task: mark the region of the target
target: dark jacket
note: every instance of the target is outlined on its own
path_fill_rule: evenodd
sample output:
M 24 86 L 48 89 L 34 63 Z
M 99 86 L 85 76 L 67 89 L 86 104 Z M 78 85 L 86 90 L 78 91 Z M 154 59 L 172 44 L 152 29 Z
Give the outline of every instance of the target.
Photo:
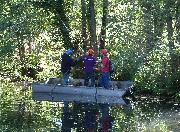
M 64 53 L 61 58 L 61 72 L 64 73 L 70 73 L 71 67 L 74 66 L 75 66 L 75 62 L 70 56 L 65 53 Z

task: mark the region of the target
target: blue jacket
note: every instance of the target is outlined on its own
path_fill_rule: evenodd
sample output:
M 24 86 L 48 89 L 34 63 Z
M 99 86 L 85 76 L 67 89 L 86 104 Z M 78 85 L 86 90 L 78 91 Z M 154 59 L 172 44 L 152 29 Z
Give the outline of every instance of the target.
M 63 74 L 66 73 L 70 73 L 70 71 L 72 66 L 75 66 L 76 63 L 75 62 L 69 55 L 66 54 L 68 53 L 64 53 L 61 58 L 61 71 Z

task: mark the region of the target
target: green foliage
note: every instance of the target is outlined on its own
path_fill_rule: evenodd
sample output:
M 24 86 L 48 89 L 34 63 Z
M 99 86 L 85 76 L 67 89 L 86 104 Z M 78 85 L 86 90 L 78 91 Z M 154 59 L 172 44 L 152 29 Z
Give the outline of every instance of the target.
M 168 40 L 166 27 L 164 28 L 166 21 L 167 16 L 163 13 L 164 11 L 163 1 L 159 2 L 155 1 L 134 1 L 132 2 L 124 0 L 122 2 L 118 1 L 110 3 L 109 14 L 109 20 L 107 32 L 107 37 L 106 41 L 109 52 L 110 58 L 114 61 L 116 69 L 116 73 L 113 75 L 113 79 L 124 80 L 130 79 L 135 81 L 135 90 L 142 92 L 148 92 L 156 94 L 167 94 L 174 95 L 178 90 L 179 84 L 179 80 L 180 74 L 178 69 L 176 73 L 172 74 L 172 54 L 176 55 L 176 67 L 180 66 L 178 60 L 179 56 L 179 47 L 177 43 L 175 43 L 175 47 L 173 52 L 170 51 L 171 47 L 168 44 Z M 172 8 L 172 15 L 174 18 L 174 12 Z
M 174 76 L 171 71 L 172 71 L 170 63 L 170 57 L 166 50 L 164 52 L 162 48 L 161 50 L 156 50 L 151 53 L 148 57 L 146 61 L 139 69 L 134 78 L 135 83 L 135 87 L 137 91 L 152 92 L 150 93 L 159 94 L 172 95 L 176 92 L 178 91 L 180 76 L 179 77 L 180 73 L 178 70 L 177 72 Z
M 0 104 L 0 131 L 11 131 L 15 132 L 22 131 L 41 131 L 41 130 L 45 131 L 49 131 L 47 127 L 51 122 L 51 114 L 50 108 L 54 106 L 49 103 L 50 102 L 36 102 L 32 101 L 32 97 L 31 88 L 27 86 L 26 82 L 19 82 L 13 83 L 7 80 L 0 80 L 0 99 L 1 97 Z M 57 111 L 61 111 L 60 110 L 59 108 L 53 108 L 53 110 Z
M 1 45 L 2 44 L 0 48 L 0 52 L 1 58 L 0 59 L 3 59 L 3 57 L 8 56 L 9 57 L 13 56 L 14 50 L 15 50 L 15 46 L 10 43 L 5 43 L 5 44 L 4 46 L 2 41 Z
M 56 74 L 54 72 L 50 72 L 52 68 L 53 69 L 57 69 L 57 65 L 59 62 L 59 56 L 57 60 L 57 58 L 61 53 L 61 47 L 62 43 L 58 42 L 61 38 L 57 38 L 56 32 L 57 28 L 52 27 L 53 19 L 52 20 L 53 14 L 45 11 L 41 9 L 34 8 L 31 3 L 22 1 L 16 2 L 11 2 L 11 1 L 7 3 L 3 3 L 2 8 L 2 15 L 0 18 L 1 23 L 0 33 L 1 31 L 0 50 L 0 59 L 2 63 L 0 64 L 2 68 L 1 71 L 3 74 L 12 73 L 8 75 L 17 76 L 21 76 L 22 68 L 26 69 L 31 68 L 35 69 L 37 72 L 40 65 L 45 67 L 40 68 L 45 69 L 46 77 L 52 76 L 52 73 L 55 75 L 58 73 L 56 70 Z M 42 76 L 37 78 L 42 79 Z M 56 58 L 55 60 L 51 58 Z M 57 63 L 56 65 L 53 63 Z M 48 68 L 49 72 L 47 72 Z M 43 63 L 43 65 L 40 64 Z M 46 61 L 47 58 L 47 63 Z
M 109 54 L 111 59 L 115 62 L 116 72 L 113 77 L 114 79 L 123 80 L 132 80 L 134 75 L 135 74 L 140 63 L 142 62 L 144 46 L 143 45 L 143 38 L 144 36 L 142 32 L 141 17 L 141 12 L 139 9 L 139 4 L 138 6 L 136 2 L 129 3 L 128 1 L 124 1 L 120 2 L 115 2 L 110 4 L 109 19 L 109 23 L 107 33 L 107 46 L 109 50 Z
M 113 62 L 117 71 L 112 75 L 112 79 L 117 80 L 134 80 L 138 90 L 146 91 L 147 90 L 157 94 L 163 93 L 170 90 L 172 87 L 172 93 L 178 91 L 179 83 L 179 64 L 178 60 L 180 54 L 178 36 L 178 9 L 176 9 L 178 2 L 174 1 L 170 2 L 171 6 L 168 10 L 165 5 L 170 4 L 165 1 L 159 0 L 161 1 L 151 0 L 153 1 L 137 0 L 133 1 L 129 0 L 110 0 L 108 8 L 108 21 L 106 29 L 106 48 L 108 49 L 110 58 Z M 28 79 L 42 80 L 51 77 L 61 76 L 59 64 L 61 55 L 70 43 L 75 52 L 74 57 L 78 57 L 83 51 L 81 19 L 81 0 L 57 1 L 13 1 L 11 0 L 7 2 L 0 2 L 0 53 L 0 65 L 1 69 L 0 74 L 3 78 L 19 78 L 23 80 Z M 103 0 L 97 1 L 95 1 L 95 6 L 97 38 L 99 39 L 99 35 L 101 31 L 102 17 L 103 14 L 102 7 Z M 171 73 L 173 68 L 172 57 L 174 55 L 177 70 L 175 75 Z M 172 17 L 172 29 L 167 23 L 169 16 Z M 30 68 L 33 75 L 28 74 Z M 173 34 L 169 34 L 171 30 L 173 30 Z M 86 1 L 86 6 L 88 6 L 88 1 Z M 87 31 L 89 41 L 90 37 Z M 167 11 L 171 12 L 167 15 Z M 75 74 L 78 75 L 76 70 Z

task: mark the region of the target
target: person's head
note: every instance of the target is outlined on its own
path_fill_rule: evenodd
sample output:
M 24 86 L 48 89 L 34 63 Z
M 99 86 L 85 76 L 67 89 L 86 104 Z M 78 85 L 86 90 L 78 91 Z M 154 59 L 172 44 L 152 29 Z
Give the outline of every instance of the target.
M 100 55 L 107 56 L 107 52 L 108 54 L 107 49 L 101 49 L 100 53 L 102 54 Z
M 68 49 L 64 52 L 68 55 L 72 55 L 73 53 L 74 52 L 70 49 Z
M 93 49 L 91 48 L 89 48 L 87 52 L 89 56 L 90 55 L 93 55 L 94 53 Z

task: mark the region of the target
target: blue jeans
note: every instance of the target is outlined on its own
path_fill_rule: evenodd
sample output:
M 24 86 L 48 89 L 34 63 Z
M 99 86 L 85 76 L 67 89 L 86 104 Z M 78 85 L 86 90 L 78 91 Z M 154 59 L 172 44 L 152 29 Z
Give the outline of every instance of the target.
M 63 73 L 63 77 L 64 85 L 68 85 L 69 81 L 69 73 Z
M 91 79 L 91 85 L 89 86 L 93 87 L 95 84 L 95 79 L 94 72 L 89 72 L 91 73 L 85 73 L 84 86 L 88 86 L 89 79 Z
M 109 89 L 109 76 L 110 76 L 109 72 L 105 72 L 107 73 L 101 73 L 100 79 L 100 83 L 101 87 L 104 87 L 105 89 Z

